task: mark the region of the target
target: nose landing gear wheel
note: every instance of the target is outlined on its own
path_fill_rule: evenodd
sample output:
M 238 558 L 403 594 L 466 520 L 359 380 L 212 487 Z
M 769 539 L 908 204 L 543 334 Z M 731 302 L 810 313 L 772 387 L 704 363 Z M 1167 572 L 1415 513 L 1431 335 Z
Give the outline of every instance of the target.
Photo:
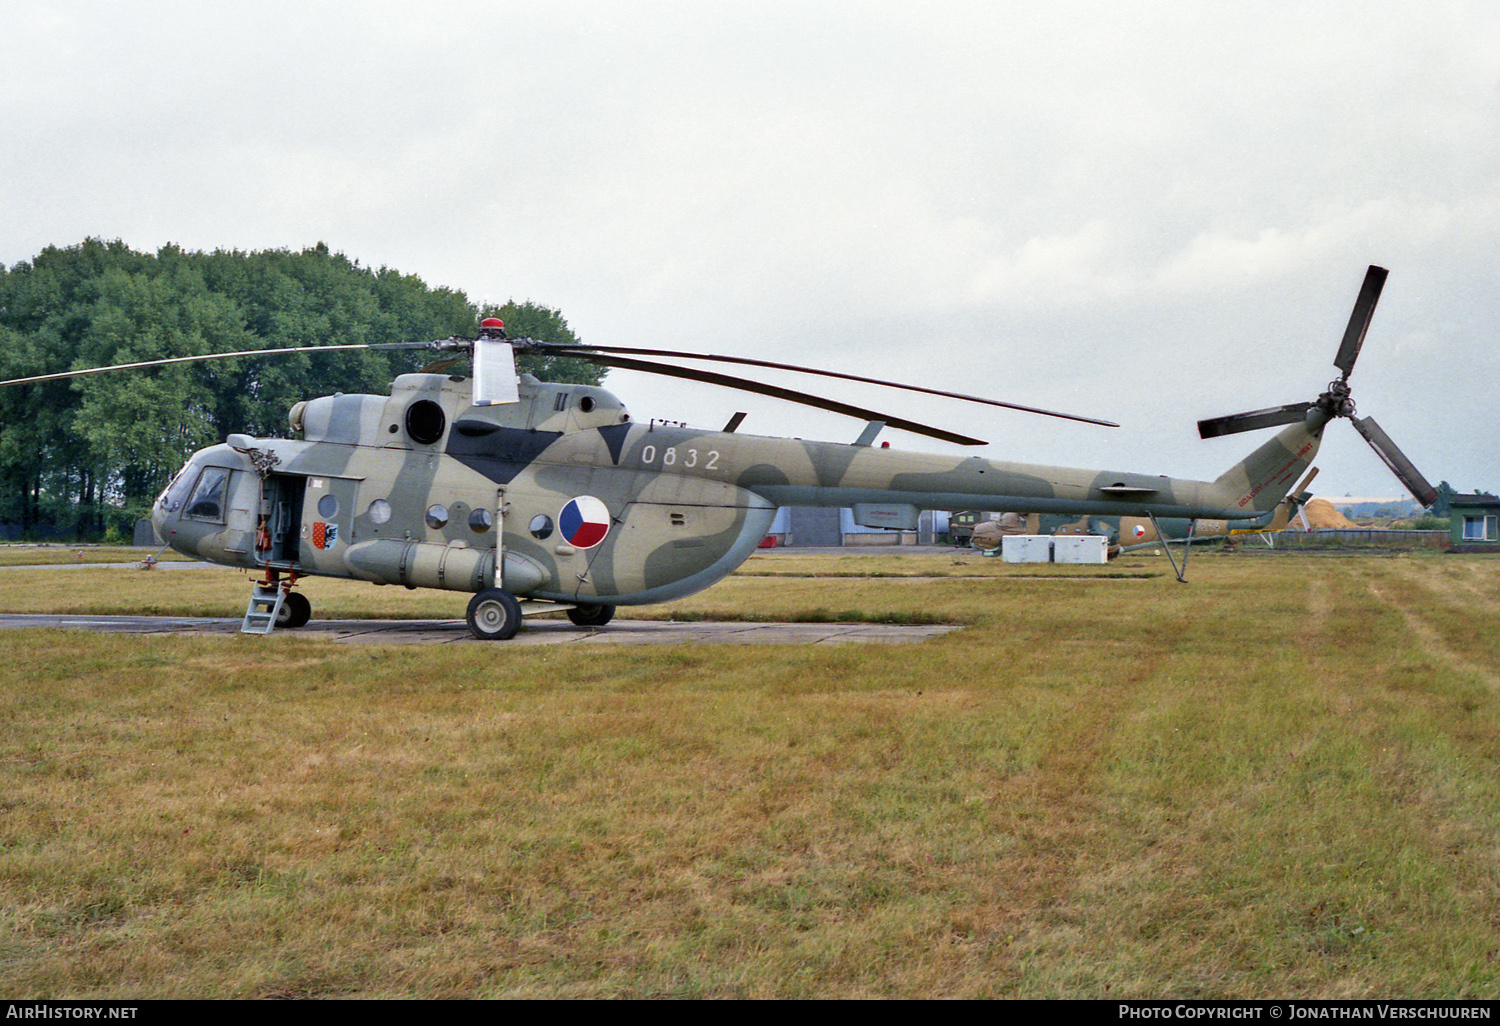
M 514 637 L 521 625 L 522 615 L 518 600 L 507 591 L 500 589 L 490 589 L 476 594 L 469 604 L 467 614 L 467 622 L 472 634 L 479 640 L 507 640 Z
M 311 614 L 310 600 L 301 593 L 290 591 L 284 597 L 281 607 L 278 613 L 275 626 L 279 629 L 293 629 L 305 626 L 309 621 Z

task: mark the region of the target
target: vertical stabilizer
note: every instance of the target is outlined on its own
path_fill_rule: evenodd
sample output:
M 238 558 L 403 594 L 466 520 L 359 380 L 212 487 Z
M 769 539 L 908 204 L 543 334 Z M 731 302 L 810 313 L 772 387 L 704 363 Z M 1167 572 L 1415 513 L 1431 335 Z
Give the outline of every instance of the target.
M 1286 428 L 1218 478 L 1213 486 L 1222 506 L 1243 511 L 1247 517 L 1273 510 L 1286 496 L 1300 476 L 1310 465 L 1318 450 L 1324 428 L 1330 418 L 1326 412 L 1316 407 L 1307 411 L 1304 421 Z

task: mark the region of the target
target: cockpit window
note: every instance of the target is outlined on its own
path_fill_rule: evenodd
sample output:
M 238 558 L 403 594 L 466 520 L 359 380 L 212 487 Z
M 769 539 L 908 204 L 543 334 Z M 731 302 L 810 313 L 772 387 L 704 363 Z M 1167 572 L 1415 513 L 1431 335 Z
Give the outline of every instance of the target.
M 183 516 L 188 518 L 223 523 L 224 519 L 225 500 L 227 492 L 227 485 L 231 471 L 225 468 L 207 467 L 201 473 L 189 499 Z
M 160 496 L 158 502 L 162 509 L 170 513 L 175 512 L 181 508 L 188 490 L 194 479 L 190 464 L 184 464 Z

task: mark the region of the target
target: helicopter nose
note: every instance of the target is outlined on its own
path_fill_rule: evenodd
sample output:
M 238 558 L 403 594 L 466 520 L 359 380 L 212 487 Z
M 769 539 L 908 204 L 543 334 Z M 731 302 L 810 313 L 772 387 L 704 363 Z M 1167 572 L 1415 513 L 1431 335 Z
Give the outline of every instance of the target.
M 166 544 L 170 537 L 168 523 L 170 515 L 165 509 L 162 502 L 158 501 L 152 508 L 150 518 L 156 538 L 158 544 Z
M 150 519 L 159 544 L 170 544 L 176 533 L 173 525 L 179 522 L 181 510 L 185 499 L 185 489 L 191 482 L 195 473 L 194 462 L 190 459 L 161 493 L 151 508 Z

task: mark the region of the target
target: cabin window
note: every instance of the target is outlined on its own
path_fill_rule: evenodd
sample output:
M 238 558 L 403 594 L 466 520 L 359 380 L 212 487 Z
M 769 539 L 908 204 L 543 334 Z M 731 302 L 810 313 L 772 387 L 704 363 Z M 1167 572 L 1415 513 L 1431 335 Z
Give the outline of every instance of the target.
M 425 519 L 427 526 L 435 530 L 445 527 L 449 520 L 449 512 L 446 506 L 439 504 L 434 504 L 427 509 Z
M 544 514 L 538 514 L 532 518 L 528 526 L 531 534 L 536 540 L 546 540 L 553 532 L 553 523 L 550 517 Z
M 231 471 L 225 468 L 207 467 L 201 473 L 190 497 L 183 515 L 187 518 L 220 523 L 224 522 L 225 499 Z
M 476 533 L 483 533 L 488 531 L 493 523 L 493 517 L 489 510 L 481 508 L 475 508 L 468 517 L 468 526 Z
M 369 505 L 368 515 L 371 522 L 378 525 L 390 521 L 392 511 L 389 502 L 383 499 L 376 499 Z
M 337 515 L 339 506 L 337 498 L 332 494 L 325 494 L 319 498 L 317 505 L 318 514 L 325 519 L 332 519 Z

